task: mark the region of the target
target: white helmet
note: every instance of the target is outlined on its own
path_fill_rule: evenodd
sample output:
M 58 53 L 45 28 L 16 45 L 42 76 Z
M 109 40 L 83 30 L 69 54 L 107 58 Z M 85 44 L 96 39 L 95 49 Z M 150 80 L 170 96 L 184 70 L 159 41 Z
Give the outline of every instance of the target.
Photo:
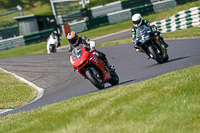
M 133 24 L 135 27 L 139 27 L 142 23 L 142 17 L 138 12 L 136 15 L 135 13 L 132 17 L 132 20 Z

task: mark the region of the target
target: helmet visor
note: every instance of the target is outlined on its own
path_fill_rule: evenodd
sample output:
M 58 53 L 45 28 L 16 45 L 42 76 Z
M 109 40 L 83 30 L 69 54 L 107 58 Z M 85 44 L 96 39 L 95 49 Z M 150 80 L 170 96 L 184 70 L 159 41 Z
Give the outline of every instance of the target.
M 71 43 L 69 44 L 75 44 L 77 40 L 74 38 L 70 39 L 67 40 Z
M 79 38 L 77 37 L 69 39 L 68 38 L 69 43 L 74 46 L 78 45 L 78 42 Z
M 141 17 L 139 20 L 135 21 L 133 21 L 134 26 L 135 25 L 138 25 L 141 21 Z

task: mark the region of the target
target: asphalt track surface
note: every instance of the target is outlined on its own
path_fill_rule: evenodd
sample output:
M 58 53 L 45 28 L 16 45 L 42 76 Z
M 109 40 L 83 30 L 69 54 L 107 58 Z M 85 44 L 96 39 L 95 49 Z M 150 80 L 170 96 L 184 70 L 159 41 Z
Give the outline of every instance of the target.
M 66 52 L 61 52 L 59 53 L 55 53 L 48 55 L 47 54 L 17 57 L 0 59 L 0 67 L 4 69 L 28 80 L 32 82 L 38 86 L 44 89 L 44 94 L 42 98 L 37 101 L 27 105 L 5 113 L 1 114 L 0 117 L 5 116 L 9 114 L 16 113 L 22 111 L 27 111 L 41 107 L 46 105 L 76 97 L 90 93 L 100 91 L 92 85 L 89 81 L 85 79 L 78 73 L 73 71 L 73 69 L 69 61 L 69 54 Z M 96 48 L 100 51 L 104 52 L 107 56 L 108 60 L 114 65 L 120 79 L 119 85 L 124 85 L 129 84 L 156 77 L 165 73 L 178 70 L 195 65 L 200 64 L 200 38 L 195 39 L 185 39 L 165 40 L 169 45 L 168 51 L 169 57 L 169 61 L 163 64 L 157 64 L 153 59 L 147 59 L 147 55 L 135 51 L 132 44 L 125 44 L 112 46 L 102 47 Z M 112 87 L 108 84 L 106 84 L 106 90 Z

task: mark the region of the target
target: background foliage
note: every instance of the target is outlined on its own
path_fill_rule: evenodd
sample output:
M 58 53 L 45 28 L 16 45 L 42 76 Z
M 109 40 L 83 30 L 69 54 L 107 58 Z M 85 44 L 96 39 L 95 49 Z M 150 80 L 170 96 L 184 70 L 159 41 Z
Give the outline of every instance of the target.
M 7 8 L 16 7 L 18 5 L 22 6 L 24 8 L 29 9 L 27 8 L 32 8 L 36 6 L 35 3 L 39 3 L 38 2 L 42 5 L 43 4 L 48 4 L 50 7 L 50 0 L 44 0 L 40 1 L 36 0 L 0 0 L 0 8 L 3 9 Z M 90 0 L 90 2 L 89 6 L 91 7 L 101 5 L 103 5 L 111 2 L 118 1 L 120 0 Z
M 0 14 L 2 14 L 7 13 L 11 11 L 16 10 L 16 6 L 19 5 L 23 8 L 23 11 L 24 15 L 28 15 L 32 14 L 37 15 L 53 15 L 51 7 L 50 0 L 40 0 L 42 1 L 36 0 L 0 0 Z M 16 21 L 13 18 L 21 15 L 20 14 L 19 12 L 12 14 L 1 17 L 0 18 L 0 28 L 3 28 L 11 26 L 16 25 Z M 103 5 L 112 2 L 117 1 L 119 0 L 90 0 L 91 3 L 87 5 L 90 8 L 96 6 Z
M 0 8 L 4 8 L 3 9 L 7 8 L 16 7 L 18 5 L 22 6 L 24 8 L 31 8 L 35 7 L 35 3 L 36 3 L 40 2 L 41 6 L 43 4 L 49 4 L 50 6 L 50 0 L 44 0 L 40 1 L 36 0 L 0 0 L 1 6 L 0 4 Z

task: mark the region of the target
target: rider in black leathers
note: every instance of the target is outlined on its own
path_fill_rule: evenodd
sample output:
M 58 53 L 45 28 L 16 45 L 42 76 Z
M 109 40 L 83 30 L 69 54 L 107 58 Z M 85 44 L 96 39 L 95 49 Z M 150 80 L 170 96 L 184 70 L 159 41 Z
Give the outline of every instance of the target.
M 152 32 L 153 30 L 155 34 L 156 32 L 160 38 L 163 42 L 163 43 L 167 49 L 168 45 L 165 41 L 164 42 L 163 36 L 158 30 L 157 32 L 157 27 L 151 23 L 147 20 L 142 20 L 142 16 L 138 13 L 136 15 L 135 13 L 132 17 L 133 26 L 132 29 L 132 41 L 135 45 L 134 48 L 139 49 L 139 48 L 135 42 L 136 36 L 136 32 L 137 28 L 141 25 L 144 25 L 150 28 L 151 28 Z

